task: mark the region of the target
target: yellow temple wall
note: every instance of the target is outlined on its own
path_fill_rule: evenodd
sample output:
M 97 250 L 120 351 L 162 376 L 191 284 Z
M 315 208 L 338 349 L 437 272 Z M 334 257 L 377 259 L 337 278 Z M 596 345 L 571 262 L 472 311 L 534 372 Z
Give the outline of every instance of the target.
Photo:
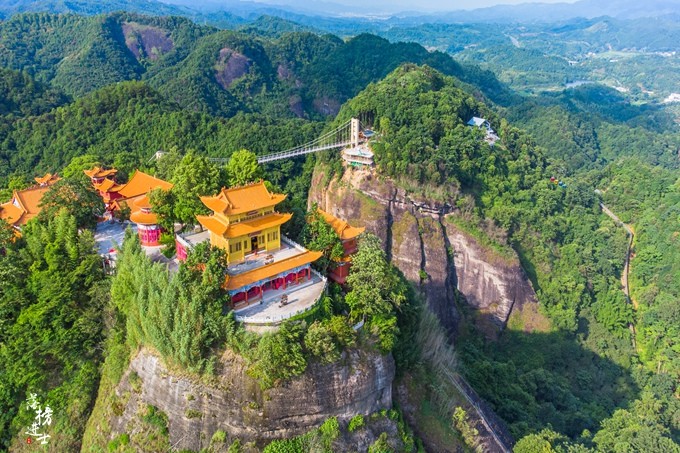
M 210 239 L 211 245 L 227 251 L 227 259 L 228 263 L 232 263 L 242 261 L 247 254 L 251 252 L 251 244 L 252 236 L 246 235 L 236 238 L 228 239 L 211 233 Z M 260 251 L 272 251 L 281 248 L 281 240 L 280 227 L 276 226 L 262 231 L 258 234 L 258 245 Z
M 221 217 L 227 219 L 229 223 L 239 223 L 239 222 L 256 218 L 273 213 L 274 211 L 274 206 L 270 206 L 257 210 L 257 213 L 245 213 L 234 215 L 228 216 L 223 216 Z

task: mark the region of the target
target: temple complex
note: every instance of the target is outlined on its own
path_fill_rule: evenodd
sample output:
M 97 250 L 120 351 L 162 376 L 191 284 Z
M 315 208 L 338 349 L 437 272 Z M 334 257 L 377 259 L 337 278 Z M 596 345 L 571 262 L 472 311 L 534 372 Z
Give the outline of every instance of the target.
M 321 252 L 309 251 L 281 235 L 280 226 L 291 219 L 292 214 L 281 214 L 275 211 L 275 206 L 285 199 L 286 195 L 270 193 L 262 181 L 244 186 L 224 189 L 215 196 L 201 197 L 201 201 L 214 213 L 208 216 L 197 216 L 198 222 L 205 228 L 204 232 L 177 236 L 176 246 L 178 260 L 186 259 L 187 250 L 199 243 L 207 241 L 212 245 L 226 251 L 229 265 L 224 287 L 229 293 L 235 310 L 276 297 L 286 296 L 282 301 L 288 301 L 288 295 L 302 287 L 314 285 L 317 289 L 310 295 L 309 302 L 313 305 L 318 299 L 325 286 L 324 278 L 312 271 L 310 264 L 322 256 Z
M 357 251 L 358 247 L 357 240 L 358 236 L 365 231 L 364 227 L 359 228 L 350 226 L 347 222 L 336 217 L 318 208 L 318 211 L 327 223 L 329 223 L 341 240 L 343 247 L 344 254 L 342 258 L 334 262 L 329 271 L 329 278 L 340 284 L 345 284 L 351 264 L 351 255 Z
M 141 244 L 145 246 L 159 246 L 162 230 L 158 223 L 157 215 L 153 213 L 147 194 L 154 189 L 171 190 L 173 184 L 154 177 L 138 170 L 132 176 L 126 184 L 117 184 L 111 177 L 117 173 L 116 169 L 103 170 L 99 166 L 90 170 L 86 170 L 85 174 L 90 177 L 94 186 L 99 192 L 106 205 L 108 216 L 126 207 L 130 209 L 130 220 L 136 224 Z
M 60 179 L 58 176 L 49 173 L 41 177 L 34 178 L 38 185 L 22 190 L 15 190 L 11 200 L 0 205 L 0 219 L 4 220 L 17 229 L 26 224 L 26 222 L 35 217 L 39 214 L 41 201 L 44 194 L 49 190 L 52 185 Z

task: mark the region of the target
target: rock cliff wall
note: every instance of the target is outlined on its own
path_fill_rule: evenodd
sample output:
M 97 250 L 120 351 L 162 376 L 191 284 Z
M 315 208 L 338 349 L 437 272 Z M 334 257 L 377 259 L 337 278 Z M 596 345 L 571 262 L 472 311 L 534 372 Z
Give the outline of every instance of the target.
M 358 226 L 363 226 L 381 238 L 388 255 L 410 281 L 420 288 L 429 306 L 439 317 L 444 326 L 451 332 L 455 330 L 461 315 L 457 305 L 456 288 L 464 297 L 464 301 L 498 329 L 505 326 L 513 309 L 536 303 L 535 294 L 520 265 L 516 256 L 499 258 L 494 252 L 482 246 L 473 238 L 455 226 L 448 218 L 457 215 L 449 205 L 416 199 L 388 179 L 379 178 L 371 171 L 348 168 L 340 179 L 327 177 L 327 167 L 318 164 L 314 174 L 309 199 L 310 204 L 317 203 L 321 208 Z
M 279 386 L 263 392 L 255 381 L 246 374 L 247 365 L 241 357 L 228 352 L 220 360 L 221 371 L 217 374 L 216 381 L 210 385 L 168 371 L 160 359 L 146 350 L 142 350 L 132 360 L 128 369 L 115 390 L 117 397 L 127 399 L 120 415 L 111 417 L 111 438 L 123 433 L 134 435 L 136 416 L 141 406 L 154 405 L 168 416 L 169 442 L 177 451 L 184 448 L 197 451 L 208 446 L 212 435 L 218 430 L 224 430 L 230 438 L 238 438 L 245 442 L 254 441 L 261 444 L 273 439 L 288 438 L 304 433 L 318 426 L 329 417 L 336 416 L 343 421 L 357 414 L 369 414 L 392 406 L 392 383 L 394 378 L 395 366 L 391 355 L 386 356 L 354 350 L 345 353 L 339 362 L 329 365 L 310 364 L 304 374 Z

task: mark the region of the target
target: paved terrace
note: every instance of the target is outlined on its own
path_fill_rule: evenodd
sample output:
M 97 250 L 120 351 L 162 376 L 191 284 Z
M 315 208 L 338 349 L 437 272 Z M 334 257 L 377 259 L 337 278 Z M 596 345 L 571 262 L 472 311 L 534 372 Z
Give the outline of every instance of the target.
M 326 279 L 313 270 L 311 279 L 297 284 L 288 284 L 287 288 L 276 290 L 272 289 L 265 291 L 262 299 L 257 299 L 246 306 L 234 310 L 235 317 L 240 322 L 267 330 L 266 326 L 273 326 L 284 320 L 309 310 L 319 301 L 326 286 Z M 228 270 L 229 275 L 236 275 L 256 269 L 265 265 L 265 261 L 269 262 L 268 255 L 272 255 L 275 263 L 279 261 L 304 253 L 304 249 L 287 238 L 282 237 L 281 248 L 275 251 L 269 252 L 264 251 L 246 256 L 244 261 L 229 265 Z M 97 225 L 95 237 L 100 255 L 107 255 L 110 249 L 120 246 L 123 240 L 126 228 L 131 227 L 136 233 L 136 225 L 132 223 L 108 222 L 102 222 Z M 166 264 L 171 272 L 177 271 L 178 263 L 177 259 L 169 259 L 161 254 L 160 247 L 141 247 L 153 261 Z M 204 231 L 182 236 L 185 241 L 194 246 L 209 239 L 209 231 Z M 288 294 L 288 304 L 280 305 L 281 298 L 284 294 Z
M 137 226 L 131 222 L 105 221 L 97 223 L 95 231 L 95 240 L 98 252 L 103 257 L 109 256 L 114 262 L 116 254 L 110 251 L 116 249 L 122 245 L 125 235 L 126 228 L 130 228 L 136 235 L 137 231 Z M 151 260 L 151 261 L 166 264 L 170 272 L 175 272 L 178 268 L 178 263 L 176 259 L 167 259 L 161 252 L 162 246 L 148 247 L 142 245 L 142 249 Z
M 230 276 L 234 276 L 246 272 L 253 270 L 273 262 L 278 262 L 291 257 L 304 253 L 305 252 L 282 240 L 281 242 L 281 246 L 278 250 L 269 252 L 265 251 L 261 251 L 255 254 L 246 255 L 245 260 L 234 264 L 230 264 L 227 271 Z M 269 255 L 273 256 L 268 261 L 267 258 Z
M 137 234 L 137 226 L 133 223 L 122 223 L 115 221 L 104 221 L 97 223 L 95 231 L 95 237 L 98 253 L 101 255 L 109 254 L 112 249 L 116 249 L 122 245 L 126 229 L 129 227 Z
M 327 283 L 314 271 L 310 280 L 294 285 L 289 285 L 286 289 L 272 290 L 265 291 L 263 298 L 245 307 L 234 310 L 235 317 L 239 321 L 247 324 L 264 325 L 277 324 L 284 320 L 311 309 L 321 297 Z M 279 304 L 284 293 L 288 295 L 288 303 L 284 305 Z

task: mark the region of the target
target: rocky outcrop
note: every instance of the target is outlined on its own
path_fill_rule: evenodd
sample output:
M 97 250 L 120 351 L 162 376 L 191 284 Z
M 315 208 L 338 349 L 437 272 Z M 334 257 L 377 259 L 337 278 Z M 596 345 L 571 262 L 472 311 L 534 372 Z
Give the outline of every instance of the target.
M 381 238 L 388 256 L 410 281 L 420 288 L 429 306 L 438 316 L 443 325 L 451 332 L 455 329 L 460 316 L 457 306 L 457 294 L 462 295 L 464 300 L 482 316 L 477 317 L 499 328 L 505 327 L 513 307 L 536 303 L 535 294 L 515 255 L 502 257 L 494 251 L 484 247 L 449 220 L 457 214 L 449 204 L 414 198 L 391 180 L 380 178 L 369 170 L 347 169 L 341 178 L 328 178 L 327 167 L 319 165 L 315 171 L 308 202 L 318 204 L 321 208 L 358 226 L 363 226 Z
M 336 416 L 342 421 L 359 414 L 369 414 L 392 406 L 392 385 L 395 369 L 393 357 L 353 350 L 345 352 L 340 361 L 331 365 L 310 364 L 305 374 L 264 392 L 246 373 L 247 366 L 243 358 L 230 352 L 225 353 L 219 364 L 221 370 L 211 384 L 199 382 L 168 370 L 160 359 L 145 349 L 133 358 L 128 369 L 115 390 L 118 396 L 129 396 L 123 409 L 109 421 L 112 438 L 121 433 L 135 434 L 135 418 L 140 406 L 154 405 L 168 416 L 169 440 L 174 449 L 180 450 L 184 448 L 196 450 L 206 447 L 213 434 L 218 430 L 224 430 L 229 437 L 260 443 L 273 439 L 288 438 L 304 433 L 318 426 L 329 417 Z
M 252 63 L 250 59 L 244 55 L 230 48 L 226 47 L 220 50 L 218 59 L 215 66 L 215 78 L 222 88 L 229 89 L 234 82 L 248 73 Z
M 466 302 L 483 314 L 489 314 L 491 321 L 500 326 L 504 326 L 514 308 L 521 310 L 525 304 L 536 304 L 536 296 L 517 259 L 513 257 L 509 258 L 500 256 L 479 244 L 475 239 L 450 225 L 447 229 L 447 237 L 454 253 L 454 260 L 457 289 L 465 296 Z
M 174 44 L 168 32 L 160 28 L 133 22 L 124 22 L 121 27 L 125 40 L 126 45 L 138 60 L 146 58 L 153 61 L 174 49 Z

